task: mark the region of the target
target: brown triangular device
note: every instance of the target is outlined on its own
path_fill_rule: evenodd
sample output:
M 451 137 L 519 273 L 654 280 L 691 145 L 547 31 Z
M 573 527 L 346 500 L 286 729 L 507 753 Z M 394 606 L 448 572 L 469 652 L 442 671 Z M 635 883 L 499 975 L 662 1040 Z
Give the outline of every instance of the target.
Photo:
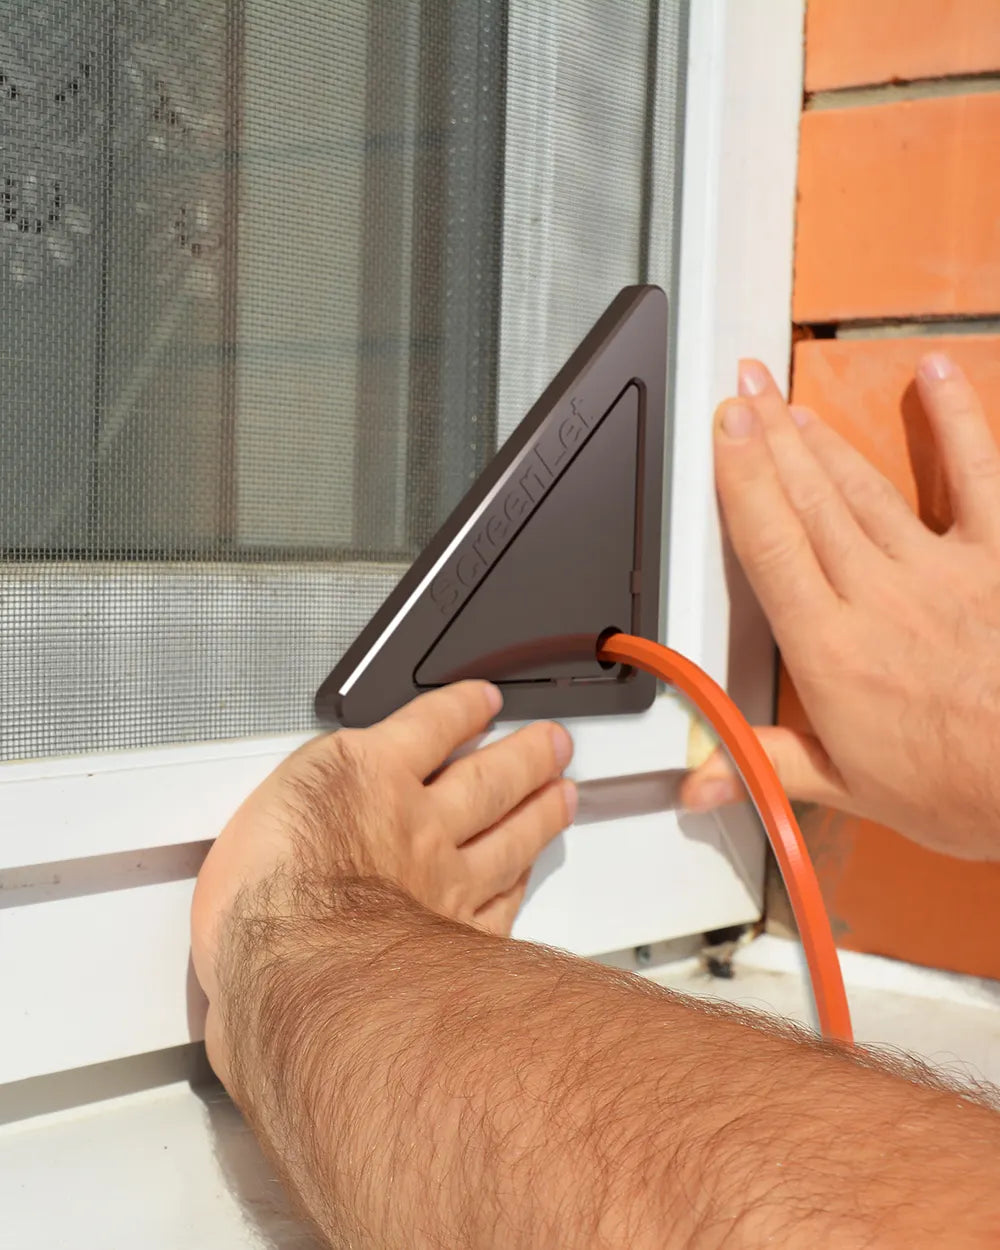
M 661 520 L 663 494 L 668 313 L 665 293 L 656 286 L 631 286 L 621 291 L 326 679 L 316 697 L 316 712 L 322 721 L 362 727 L 384 717 L 422 691 L 467 677 L 489 678 L 503 689 L 505 718 L 565 717 L 637 712 L 651 705 L 656 680 L 635 670 L 598 663 L 596 650 L 603 635 L 621 631 L 656 639 L 659 619 Z

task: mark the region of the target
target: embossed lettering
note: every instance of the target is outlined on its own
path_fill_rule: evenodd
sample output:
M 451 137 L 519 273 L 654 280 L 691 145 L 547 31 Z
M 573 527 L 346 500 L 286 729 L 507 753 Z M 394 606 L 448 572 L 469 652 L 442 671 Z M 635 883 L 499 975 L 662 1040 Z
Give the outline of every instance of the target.
M 457 603 L 460 593 L 459 588 L 448 574 L 441 574 L 432 582 L 430 590 L 431 598 L 444 614 Z
M 504 514 L 508 520 L 513 523 L 520 519 L 524 514 L 527 507 L 527 503 L 523 495 L 517 491 L 512 491 L 506 497 L 504 501 Z
M 450 569 L 444 571 L 432 583 L 430 597 L 444 615 L 452 613 L 478 583 L 499 555 L 506 540 L 519 526 L 552 485 L 556 472 L 580 447 L 589 429 L 588 419 L 574 398 L 570 404 L 572 415 L 562 418 L 557 428 L 548 430 L 543 448 L 541 438 L 519 470 L 519 476 L 507 492 L 495 502 L 476 533 L 466 540 L 463 551 L 458 555 Z
M 456 574 L 459 581 L 464 587 L 469 588 L 474 585 L 485 570 L 486 565 L 479 556 L 478 552 L 474 548 L 466 552 L 460 557 L 456 566 Z
M 551 478 L 554 474 L 565 454 L 565 450 L 557 445 L 550 447 L 546 447 L 540 442 L 536 448 L 536 454 Z
M 505 537 L 508 531 L 508 526 L 499 515 L 491 515 L 486 523 L 485 530 L 487 538 L 494 548 L 498 547 Z
M 585 428 L 590 428 L 591 420 L 583 409 L 583 401 L 576 397 L 572 397 L 570 401 L 570 406 L 573 416 L 582 422 Z
M 543 475 L 541 470 L 546 470 L 549 481 L 552 474 L 548 474 L 544 462 L 536 449 L 534 461 L 528 468 L 519 480 L 518 485 L 531 503 L 537 502 L 537 498 L 542 498 L 549 483 Z M 537 491 L 537 497 L 533 494 L 532 487 Z
M 559 437 L 563 447 L 568 450 L 576 446 L 581 440 L 584 435 L 579 423 L 567 418 L 560 423 L 559 432 Z

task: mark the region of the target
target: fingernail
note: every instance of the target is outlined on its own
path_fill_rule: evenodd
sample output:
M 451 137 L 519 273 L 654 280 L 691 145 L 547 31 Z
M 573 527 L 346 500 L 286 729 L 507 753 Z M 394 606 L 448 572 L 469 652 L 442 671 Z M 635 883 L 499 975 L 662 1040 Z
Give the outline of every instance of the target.
M 741 360 L 739 364 L 738 377 L 738 392 L 741 396 L 750 397 L 760 395 L 767 389 L 768 381 L 768 373 L 761 364 L 754 360 Z
M 566 812 L 566 824 L 569 825 L 574 821 L 578 806 L 578 793 L 576 784 L 569 780 L 563 780 L 562 785 L 562 789 Z
M 919 365 L 918 371 L 929 383 L 947 379 L 956 375 L 957 368 L 950 358 L 945 353 L 931 353 L 923 358 Z
M 756 426 L 756 412 L 748 405 L 736 402 L 730 402 L 724 406 L 721 419 L 722 430 L 731 439 L 746 439 L 752 434 Z
M 492 714 L 498 713 L 501 709 L 503 705 L 503 694 L 497 686 L 488 683 L 486 688 L 487 694 L 487 700 Z
M 694 812 L 706 812 L 725 805 L 739 801 L 742 796 L 741 789 L 735 778 L 717 778 L 705 782 L 695 793 L 693 797 L 688 803 L 688 810 Z
M 556 765 L 559 770 L 563 769 L 569 762 L 573 753 L 573 745 L 571 737 L 562 726 L 554 725 L 552 729 L 552 738 Z
M 789 408 L 789 413 L 793 422 L 801 429 L 811 421 L 813 414 L 809 408 L 797 405 L 791 405 Z

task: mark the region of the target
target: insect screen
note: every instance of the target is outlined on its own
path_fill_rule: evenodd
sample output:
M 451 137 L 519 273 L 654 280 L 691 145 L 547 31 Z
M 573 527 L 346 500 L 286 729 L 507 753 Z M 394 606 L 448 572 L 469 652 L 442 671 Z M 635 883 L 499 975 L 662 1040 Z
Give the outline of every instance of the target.
M 0 34 L 0 759 L 308 729 L 314 688 L 614 292 L 630 280 L 672 282 L 684 16 L 681 0 L 569 0 L 554 6 L 523 0 L 5 0 Z

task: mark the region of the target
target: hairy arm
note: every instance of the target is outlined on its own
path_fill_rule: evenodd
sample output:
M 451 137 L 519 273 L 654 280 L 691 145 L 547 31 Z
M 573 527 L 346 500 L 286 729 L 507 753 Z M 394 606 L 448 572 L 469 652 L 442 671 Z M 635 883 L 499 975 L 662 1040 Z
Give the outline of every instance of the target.
M 829 1247 L 918 1244 L 976 1247 L 997 1244 L 1000 1225 L 1000 1117 L 966 1097 L 858 1054 L 832 1049 L 733 1012 L 700 1006 L 627 975 L 474 929 L 434 914 L 388 882 L 363 878 L 306 879 L 278 873 L 242 893 L 231 907 L 219 948 L 218 1026 L 228 1039 L 227 1084 L 304 1207 L 333 1246 L 403 1248 L 518 1247 Z
M 875 1245 L 993 1246 L 1000 1238 L 1000 1116 L 919 1074 L 889 1071 L 862 1053 L 831 1049 L 754 1018 L 694 1004 L 643 981 L 507 938 L 536 853 L 573 817 L 573 786 L 560 778 L 572 745 L 560 727 L 539 723 L 456 759 L 455 752 L 483 732 L 499 705 L 499 694 L 481 683 L 466 683 L 424 695 L 377 726 L 320 738 L 293 755 L 247 799 L 215 843 L 198 879 L 192 915 L 193 959 L 208 1000 L 208 1054 L 299 1201 L 333 1246 L 364 1250 L 548 1250 L 556 1246 L 638 1250 L 758 1246 L 848 1248 Z

